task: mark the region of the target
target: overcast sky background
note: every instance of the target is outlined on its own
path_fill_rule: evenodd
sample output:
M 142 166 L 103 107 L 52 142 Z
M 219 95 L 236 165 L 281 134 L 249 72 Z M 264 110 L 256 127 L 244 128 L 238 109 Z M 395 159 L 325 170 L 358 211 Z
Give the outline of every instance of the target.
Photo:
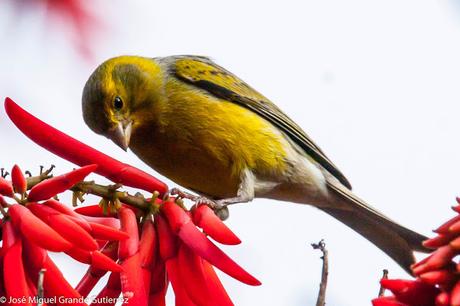
M 19 17 L 4 1 L 0 6 L 0 97 L 9 96 L 41 119 L 106 153 L 150 172 L 131 152 L 127 154 L 106 139 L 92 133 L 83 122 L 81 114 L 81 92 L 87 78 L 99 63 L 110 57 L 125 54 L 160 56 L 179 54 L 207 55 L 242 78 L 277 104 L 311 136 L 351 181 L 356 193 L 378 209 L 407 227 L 426 234 L 453 215 L 449 208 L 460 190 L 460 7 L 453 1 L 307 1 L 165 1 L 93 1 L 104 26 L 93 42 L 94 58 L 87 61 L 76 51 L 63 27 L 46 25 L 44 14 L 37 9 Z M 224 283 L 236 305 L 315 305 L 321 267 L 320 252 L 312 250 L 309 244 L 324 238 L 330 253 L 330 270 L 327 297 L 327 305 L 370 305 L 370 300 L 377 295 L 382 268 L 390 269 L 390 277 L 408 277 L 392 260 L 363 238 L 332 218 L 311 207 L 259 199 L 252 203 L 233 207 L 228 223 L 244 242 L 240 246 L 224 248 L 233 258 L 262 281 L 262 287 L 249 287 L 222 275 Z M 70 170 L 72 165 L 36 146 L 15 129 L 0 109 L 0 166 L 9 168 L 16 162 L 26 169 L 38 171 L 39 164 L 57 164 L 56 174 Z M 67 275 L 75 284 L 85 270 L 82 265 L 73 264 L 70 259 L 58 257 Z

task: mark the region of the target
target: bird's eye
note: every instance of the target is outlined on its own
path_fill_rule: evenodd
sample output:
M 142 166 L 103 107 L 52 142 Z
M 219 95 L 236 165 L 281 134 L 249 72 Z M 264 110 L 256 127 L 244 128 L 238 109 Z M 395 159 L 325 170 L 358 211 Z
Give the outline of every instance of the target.
M 124 104 L 122 100 L 118 95 L 117 98 L 116 96 L 113 102 L 113 105 L 115 110 L 120 110 L 122 109 Z

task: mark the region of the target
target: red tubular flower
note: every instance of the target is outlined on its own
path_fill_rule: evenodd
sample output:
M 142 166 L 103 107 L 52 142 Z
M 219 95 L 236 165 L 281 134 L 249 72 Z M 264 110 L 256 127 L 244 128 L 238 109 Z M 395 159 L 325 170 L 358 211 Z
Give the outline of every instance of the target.
M 42 204 L 55 210 L 62 214 L 63 214 L 69 219 L 76 223 L 88 232 L 91 233 L 92 230 L 90 225 L 88 221 L 86 221 L 83 217 L 67 206 L 53 199 L 51 199 L 42 203 Z
M 177 238 L 171 230 L 166 220 L 160 215 L 155 215 L 155 224 L 159 239 L 159 254 L 162 260 L 165 262 L 169 259 L 175 257 L 178 251 L 179 246 L 179 242 Z
M 134 254 L 138 252 L 139 248 L 139 233 L 136 216 L 132 210 L 121 207 L 118 212 L 121 225 L 121 230 L 127 234 L 128 238 L 121 241 L 119 245 L 118 253 L 119 258 L 123 260 L 124 259 L 134 255 Z
M 460 234 L 460 221 L 458 221 L 454 223 L 449 227 L 449 232 L 447 233 L 454 234 Z
M 225 289 L 219 279 L 214 269 L 211 264 L 204 260 L 202 260 L 203 267 L 206 280 L 208 288 L 211 294 L 214 298 L 214 300 L 220 301 L 220 305 L 225 306 L 229 306 L 233 305 L 233 304 Z
M 442 233 L 444 234 L 439 234 L 439 235 L 435 237 L 424 241 L 423 244 L 425 247 L 433 249 L 436 249 L 440 247 L 450 243 L 454 235 L 449 233 Z
M 98 268 L 93 265 L 91 265 L 76 287 L 76 289 L 82 296 L 86 297 L 103 276 L 107 273 L 107 269 L 102 269 Z M 104 245 L 101 250 L 102 253 L 113 260 L 117 260 L 118 250 L 118 242 L 109 242 Z
M 418 275 L 423 273 L 441 268 L 445 266 L 450 263 L 451 263 L 452 259 L 455 255 L 455 250 L 451 246 L 447 245 L 439 248 L 434 253 L 429 256 L 427 261 L 423 264 L 415 267 L 413 269 L 414 274 Z
M 95 239 L 106 240 L 125 240 L 129 238 L 129 234 L 125 232 L 116 229 L 112 227 L 97 223 L 91 222 L 89 222 L 92 231 L 92 235 Z
M 200 231 L 195 226 L 185 211 L 173 202 L 167 201 L 161 207 L 162 212 L 164 213 L 173 232 L 189 247 L 198 255 L 227 274 L 240 281 L 249 285 L 260 285 L 261 283 L 237 264 L 221 250 L 216 246 Z
M 94 251 L 93 250 L 92 255 L 91 265 L 98 269 L 110 271 L 115 272 L 119 272 L 123 271 L 123 268 L 119 265 L 115 263 L 112 259 L 99 251 Z
M 53 199 L 50 199 L 42 203 L 43 204 L 63 214 L 81 219 L 82 220 L 84 220 L 77 212 L 66 205 L 57 201 Z
M 93 251 L 97 249 L 98 245 L 95 239 L 85 230 L 76 223 L 69 219 L 63 215 L 53 215 L 48 218 L 48 221 L 51 227 L 55 229 L 67 240 L 75 245 L 78 245 L 82 248 L 89 251 Z
M 7 181 L 7 180 L 0 176 L 0 194 L 8 197 L 12 197 L 14 192 L 13 189 L 11 182 Z
M 29 299 L 30 298 L 30 294 L 27 283 L 22 258 L 22 240 L 20 236 L 16 231 L 11 222 L 6 222 L 3 226 L 3 246 L 4 250 L 3 263 L 3 277 L 7 280 L 5 283 L 5 292 L 8 297 L 21 299 L 25 297 L 27 299 L 26 305 L 32 306 Z
M 189 248 L 186 245 L 182 244 L 179 251 L 178 259 L 180 276 L 183 281 L 184 287 L 187 294 L 194 303 L 198 305 L 222 305 L 220 306 L 229 305 L 233 305 L 226 292 L 220 288 L 221 284 L 215 277 L 215 273 L 212 269 L 211 265 L 207 264 L 205 268 L 205 262 L 202 258 L 198 256 Z
M 44 288 L 46 288 L 45 294 L 49 297 L 65 297 L 69 299 L 69 301 L 76 301 L 74 302 L 65 303 L 68 304 L 77 306 L 86 306 L 86 304 L 81 302 L 81 296 L 65 279 L 60 271 L 54 263 L 48 256 L 46 259 L 43 268 L 46 269 L 46 277 L 44 277 Z
M 117 212 L 104 211 L 104 210 L 100 205 L 96 204 L 97 205 L 90 205 L 77 207 L 74 211 L 75 212 L 81 215 L 83 215 L 91 217 L 116 217 L 118 216 Z M 122 204 L 123 207 L 133 210 L 134 211 L 136 215 L 140 212 L 142 214 L 138 209 L 125 204 Z
M 202 228 L 204 232 L 216 241 L 223 244 L 232 245 L 236 245 L 241 243 L 241 241 L 223 222 L 214 212 L 213 210 L 206 205 L 200 205 L 192 211 L 193 220 L 194 224 Z
M 158 191 L 161 195 L 168 191 L 167 185 L 152 176 L 141 170 L 118 161 L 109 156 L 98 151 L 54 128 L 30 114 L 20 107 L 10 98 L 5 98 L 5 109 L 12 122 L 28 137 L 39 145 L 51 152 L 69 161 L 81 166 L 92 164 L 99 165 L 95 172 L 115 182 L 128 186 L 138 188 L 149 192 Z
M 76 247 L 74 247 L 65 251 L 66 254 L 78 261 L 82 263 L 89 264 L 99 269 L 109 271 L 120 272 L 122 269 L 122 267 L 116 263 L 110 258 L 99 251 L 98 250 L 94 251 L 89 251 Z
M 411 306 L 404 303 L 397 301 L 396 298 L 392 297 L 381 297 L 373 300 L 372 301 L 372 305 L 375 306 Z
M 120 274 L 112 272 L 105 287 L 99 293 L 94 302 L 91 303 L 91 306 L 96 306 L 94 305 L 103 306 L 112 306 L 116 303 L 121 292 L 121 287 Z
M 184 280 L 180 277 L 178 258 L 174 257 L 166 261 L 166 267 L 167 273 L 172 285 L 175 295 L 175 302 L 176 306 L 197 306 L 192 301 L 186 292 L 185 287 Z
M 439 285 L 443 287 L 451 287 L 456 282 L 457 278 L 455 275 L 455 271 L 452 270 L 454 269 L 445 269 L 443 270 L 437 270 L 424 273 L 419 275 L 419 279 L 425 283 L 427 284 L 434 285 Z
M 81 181 L 88 175 L 96 170 L 98 166 L 93 164 L 79 168 L 68 173 L 45 180 L 39 183 L 32 188 L 29 193 L 28 198 L 29 201 L 38 201 L 50 199 L 52 197 L 67 190 L 71 187 L 77 183 Z
M 66 216 L 48 206 L 41 204 L 33 203 L 26 206 L 30 210 L 43 221 L 50 225 L 53 229 L 57 231 L 61 236 L 74 245 L 77 245 L 81 248 L 89 251 L 96 250 L 98 247 L 97 243 L 93 237 L 86 230 Z
M 24 241 L 24 262 L 27 267 L 28 275 L 33 283 L 36 284 L 38 279 L 38 272 L 42 269 L 46 269 L 46 277 L 44 278 L 43 287 L 46 288 L 45 293 L 45 298 L 73 298 L 77 301 L 80 297 L 79 293 L 73 289 L 53 262 L 48 256 L 45 250 L 39 247 L 25 239 Z M 71 305 L 87 305 L 83 303 L 69 303 Z
M 149 306 L 165 306 L 166 304 L 165 300 L 166 292 L 168 285 L 168 279 L 166 274 L 166 270 L 165 263 L 161 260 L 158 256 L 155 264 L 151 273 L 151 277 L 149 295 Z
M 67 303 L 71 305 L 78 305 L 83 306 L 87 304 L 83 303 L 79 303 L 81 296 L 67 281 L 51 259 L 49 257 L 44 249 L 37 246 L 36 244 L 32 243 L 26 239 L 24 239 L 24 253 L 27 259 L 24 261 L 27 267 L 28 273 L 33 283 L 37 283 L 38 278 L 38 274 L 41 269 L 46 269 L 46 278 L 45 276 L 43 285 L 46 289 L 44 293 L 46 298 L 54 298 L 58 297 L 73 298 L 76 303 Z
M 184 244 L 181 244 L 179 250 L 177 262 L 178 262 L 178 271 L 186 293 L 192 302 L 198 305 L 204 306 L 221 305 L 221 304 L 211 298 L 209 290 L 207 285 L 202 262 L 202 259 L 198 256 Z
M 422 281 L 417 280 L 413 281 L 396 279 L 397 280 L 389 279 L 382 279 L 380 283 L 385 288 L 391 290 L 394 295 L 398 301 L 409 304 L 409 305 L 428 306 L 433 305 L 436 297 L 441 291 L 433 286 Z
M 11 175 L 13 187 L 15 192 L 20 194 L 24 194 L 27 190 L 27 183 L 26 179 L 18 165 L 14 165 L 11 172 Z
M 139 252 L 138 252 L 133 255 L 123 260 L 122 264 L 123 270 L 120 274 L 121 284 L 123 297 L 127 299 L 124 305 L 138 306 L 147 305 L 148 300 L 142 275 L 141 260 Z
M 449 228 L 458 221 L 460 221 L 460 215 L 457 216 L 449 220 L 437 228 L 434 232 L 440 234 L 448 234 L 449 232 Z
M 409 306 L 460 306 L 460 273 L 460 265 L 455 258 L 460 254 L 460 204 L 452 209 L 459 214 L 449 220 L 436 229 L 437 236 L 424 242 L 425 246 L 430 247 L 434 249 L 433 253 L 412 266 L 412 271 L 416 275 L 417 279 L 413 281 L 407 280 L 381 280 L 382 286 L 392 291 L 394 297 L 389 298 L 405 304 Z M 379 301 L 384 299 L 380 298 L 373 301 Z M 373 304 L 376 305 L 385 305 L 383 304 Z M 460 203 L 460 199 L 456 200 Z
M 82 218 L 90 223 L 90 225 L 93 224 L 103 225 L 104 226 L 113 228 L 118 230 L 120 227 L 120 222 L 118 219 L 111 217 L 92 217 L 88 216 L 80 215 Z
M 139 249 L 142 271 L 146 293 L 150 291 L 151 274 L 155 264 L 157 260 L 157 239 L 154 224 L 151 216 L 148 216 L 144 222 L 142 228 L 142 232 L 140 240 Z
M 28 238 L 39 246 L 51 251 L 58 252 L 66 251 L 72 247 L 72 244 L 65 239 L 49 226 L 33 214 L 26 207 L 16 204 L 9 207 L 8 212 L 11 217 L 12 221 L 19 230 L 21 231 L 22 235 Z
M 147 295 L 143 277 L 141 257 L 139 251 L 139 231 L 135 214 L 132 210 L 123 207 L 119 209 L 119 216 L 122 230 L 126 232 L 129 236 L 129 238 L 119 242 L 118 256 L 122 263 L 123 270 L 120 274 L 123 297 L 127 299 L 126 305 L 147 305 Z

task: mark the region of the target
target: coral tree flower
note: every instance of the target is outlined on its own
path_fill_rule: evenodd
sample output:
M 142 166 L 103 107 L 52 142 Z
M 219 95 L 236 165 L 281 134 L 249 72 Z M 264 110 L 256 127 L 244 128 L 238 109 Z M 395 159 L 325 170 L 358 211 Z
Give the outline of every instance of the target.
M 414 280 L 386 279 L 381 279 L 381 285 L 392 292 L 394 296 L 375 298 L 372 302 L 374 306 L 396 305 L 403 306 L 460 306 L 460 265 L 456 258 L 460 253 L 460 199 L 457 197 L 457 205 L 452 209 L 458 214 L 443 224 L 435 230 L 436 236 L 423 242 L 425 246 L 434 250 L 429 256 L 413 265 L 412 270 L 417 279 Z
M 7 297 L 37 297 L 39 286 L 43 286 L 45 298 L 62 297 L 71 299 L 70 305 L 113 305 L 123 296 L 123 305 L 146 305 L 158 306 L 165 305 L 166 293 L 170 282 L 175 295 L 176 305 L 218 306 L 234 305 L 216 274 L 214 267 L 243 283 L 254 286 L 262 284 L 224 253 L 211 239 L 223 244 L 234 245 L 242 242 L 206 205 L 195 206 L 189 211 L 179 199 L 166 197 L 162 201 L 157 196 L 167 194 L 168 188 L 163 182 L 136 168 L 118 161 L 80 142 L 44 123 L 22 109 L 8 98 L 5 105 L 7 113 L 20 130 L 39 145 L 81 167 L 62 175 L 42 178 L 41 182 L 32 184 L 16 164 L 12 171 L 12 182 L 5 178 L 0 179 L 0 209 L 2 213 L 2 237 L 3 243 L 0 253 L 0 270 L 4 277 L 0 279 L 0 295 Z M 120 202 L 115 211 L 109 211 L 104 207 L 105 199 L 98 205 L 85 206 L 74 209 L 56 200 L 55 196 L 77 186 L 91 173 L 98 173 L 113 181 L 155 193 L 150 201 L 143 199 L 148 205 L 136 208 Z M 63 253 L 88 267 L 87 271 L 74 289 L 48 255 L 49 251 Z M 85 299 L 108 272 L 110 275 L 103 288 L 94 300 Z M 43 283 L 38 285 L 39 271 L 46 269 Z

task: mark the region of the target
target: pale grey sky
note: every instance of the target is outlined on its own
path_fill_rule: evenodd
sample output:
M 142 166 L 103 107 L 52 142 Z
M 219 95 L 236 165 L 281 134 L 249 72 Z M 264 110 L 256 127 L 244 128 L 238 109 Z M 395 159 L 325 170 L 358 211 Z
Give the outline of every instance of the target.
M 449 208 L 460 193 L 460 32 L 459 7 L 452 1 L 305 1 L 164 1 L 113 1 L 100 1 L 99 15 L 105 20 L 106 30 L 94 41 L 95 57 L 93 62 L 84 62 L 61 33 L 44 33 L 43 14 L 31 11 L 22 20 L 16 17 L 11 9 L 2 4 L 0 12 L 0 68 L 0 97 L 9 96 L 42 119 L 95 147 L 124 161 L 148 170 L 132 153 L 126 154 L 109 141 L 94 134 L 85 126 L 81 117 L 80 96 L 85 81 L 97 64 L 110 57 L 123 54 L 158 56 L 177 54 L 196 54 L 207 55 L 242 78 L 273 101 L 302 126 L 348 177 L 358 195 L 395 220 L 426 235 L 452 215 Z M 240 246 L 224 248 L 233 258 L 262 281 L 262 287 L 248 287 L 223 275 L 224 283 L 236 305 L 311 305 L 315 303 L 321 270 L 320 252 L 312 250 L 309 244 L 325 238 L 330 254 L 330 274 L 327 300 L 329 305 L 370 305 L 370 300 L 377 295 L 382 268 L 390 269 L 390 277 L 408 277 L 403 271 L 373 245 L 334 219 L 311 207 L 258 199 L 252 203 L 232 208 L 229 224 L 244 242 Z M 9 168 L 16 162 L 26 169 L 37 170 L 39 164 L 57 164 L 57 173 L 69 170 L 73 166 L 39 148 L 16 131 L 0 110 L 1 166 Z M 83 270 L 66 258 L 59 258 L 68 276 L 76 282 Z

